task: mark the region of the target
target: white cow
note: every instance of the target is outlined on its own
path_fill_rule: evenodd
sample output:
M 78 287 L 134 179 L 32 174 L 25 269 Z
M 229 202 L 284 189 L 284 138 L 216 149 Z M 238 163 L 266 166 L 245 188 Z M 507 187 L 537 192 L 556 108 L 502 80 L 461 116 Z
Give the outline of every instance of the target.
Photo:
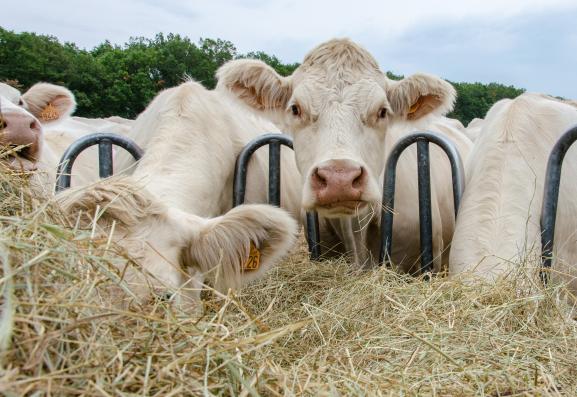
M 465 130 L 465 133 L 471 141 L 475 142 L 481 132 L 483 126 L 484 120 L 479 118 L 474 118 L 474 119 L 470 121 Z
M 23 95 L 16 89 L 0 82 L 0 109 L 1 121 L 0 144 L 18 148 L 17 153 L 13 153 L 3 160 L 12 168 L 30 171 L 38 169 L 45 170 L 54 165 L 53 158 L 57 155 L 51 151 L 46 139 L 46 129 L 51 125 L 69 117 L 75 110 L 76 105 L 73 95 L 66 88 L 46 83 L 39 83 L 33 86 Z
M 577 108 L 552 98 L 537 94 L 524 94 L 514 99 L 504 99 L 495 104 L 488 112 L 481 132 L 470 155 L 467 167 L 467 187 L 462 201 L 450 255 L 450 273 L 454 275 L 469 271 L 489 280 L 510 274 L 523 262 L 538 266 L 541 247 L 540 232 L 540 217 L 547 159 L 554 144 L 565 131 L 577 124 Z M 577 200 L 577 184 L 577 147 L 573 146 L 567 153 L 563 167 L 555 236 L 556 269 L 572 280 L 572 289 L 577 292 L 577 282 L 571 278 L 577 276 Z
M 124 135 L 128 134 L 132 121 L 115 116 L 110 118 L 94 119 L 79 117 L 70 117 L 76 106 L 74 95 L 70 91 L 63 87 L 46 83 L 39 83 L 33 86 L 23 95 L 16 89 L 4 83 L 0 83 L 0 109 L 4 126 L 0 143 L 5 145 L 18 146 L 24 145 L 18 154 L 10 155 L 7 160 L 12 168 L 27 170 L 39 170 L 35 177 L 36 187 L 51 192 L 56 178 L 56 169 L 65 150 L 76 140 L 90 133 L 109 132 Z M 86 149 L 78 158 L 72 172 L 72 186 L 84 185 L 98 179 L 97 147 Z
M 259 60 L 236 60 L 223 65 L 217 73 L 219 90 L 229 91 L 250 107 L 270 117 L 284 130 L 293 136 L 297 162 L 304 187 L 302 205 L 306 210 L 317 210 L 322 217 L 324 249 L 330 248 L 337 254 L 348 252 L 359 266 L 371 266 L 377 259 L 383 170 L 388 153 L 400 138 L 415 130 L 426 129 L 439 132 L 455 140 L 464 158 L 472 143 L 448 121 L 437 117 L 452 109 L 455 98 L 455 89 L 444 80 L 424 74 L 417 74 L 397 82 L 388 79 L 368 52 L 349 40 L 330 40 L 312 50 L 291 76 L 283 77 Z M 406 271 L 412 271 L 419 254 L 419 239 L 417 214 L 416 149 L 412 147 L 399 161 L 398 184 L 395 199 L 394 245 L 393 260 Z M 432 191 L 434 248 L 439 266 L 441 253 L 450 242 L 454 224 L 449 162 L 434 147 L 431 151 L 433 180 Z
M 218 92 L 208 91 L 199 84 L 191 81 L 160 93 L 135 122 L 131 134 L 145 150 L 145 155 L 132 169 L 132 175 L 103 181 L 85 189 L 67 192 L 59 199 L 69 214 L 94 214 L 98 205 L 106 211 L 99 221 L 105 226 L 116 220 L 114 239 L 153 276 L 152 287 L 162 294 L 174 293 L 173 300 L 185 310 L 198 310 L 201 289 L 206 276 L 211 278 L 218 289 L 225 292 L 229 288 L 238 288 L 248 281 L 260 277 L 288 251 L 295 239 L 297 224 L 286 211 L 267 205 L 245 205 L 232 209 L 232 186 L 235 158 L 249 140 L 262 133 L 276 131 L 272 124 L 240 110 L 238 104 Z M 266 202 L 268 150 L 256 152 L 249 165 L 249 182 L 246 202 Z M 291 149 L 282 151 L 282 204 L 296 216 L 300 213 L 300 191 L 297 183 L 289 183 L 297 172 Z M 139 298 L 148 298 L 150 291 L 144 280 L 133 274 L 127 279 Z M 122 153 L 119 157 L 118 169 L 126 168 L 134 161 Z

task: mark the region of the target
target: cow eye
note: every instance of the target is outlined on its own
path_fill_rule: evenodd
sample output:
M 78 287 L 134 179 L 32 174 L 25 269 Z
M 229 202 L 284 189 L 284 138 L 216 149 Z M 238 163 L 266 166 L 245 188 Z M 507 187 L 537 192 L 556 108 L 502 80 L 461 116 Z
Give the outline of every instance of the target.
M 19 106 L 23 106 L 24 104 L 24 103 L 22 99 L 19 99 L 18 104 Z
M 379 108 L 378 114 L 378 118 L 380 119 L 384 119 L 386 117 L 387 113 L 387 109 L 385 108 L 381 108 L 380 110 Z
M 293 115 L 295 116 L 299 116 L 301 113 L 300 107 L 296 104 L 292 104 L 290 108 Z

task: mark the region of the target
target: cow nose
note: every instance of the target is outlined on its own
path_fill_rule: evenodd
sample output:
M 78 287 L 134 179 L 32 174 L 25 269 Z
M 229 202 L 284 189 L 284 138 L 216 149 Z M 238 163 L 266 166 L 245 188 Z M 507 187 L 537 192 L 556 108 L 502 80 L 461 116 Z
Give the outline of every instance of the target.
M 366 185 L 367 179 L 367 172 L 361 165 L 351 160 L 331 160 L 321 164 L 312 171 L 311 178 L 311 187 L 316 199 L 316 204 L 322 206 L 341 203 L 342 202 L 355 202 L 360 200 Z
M 13 145 L 27 145 L 32 144 L 37 141 L 40 128 L 37 120 L 30 115 L 21 113 L 7 113 L 0 116 L 0 129 L 3 133 L 4 137 L 3 141 Z
M 28 159 L 35 159 L 39 150 L 39 139 L 41 132 L 41 127 L 38 121 L 32 115 L 22 112 L 0 114 L 0 144 L 12 146 L 25 146 L 20 150 L 19 154 Z

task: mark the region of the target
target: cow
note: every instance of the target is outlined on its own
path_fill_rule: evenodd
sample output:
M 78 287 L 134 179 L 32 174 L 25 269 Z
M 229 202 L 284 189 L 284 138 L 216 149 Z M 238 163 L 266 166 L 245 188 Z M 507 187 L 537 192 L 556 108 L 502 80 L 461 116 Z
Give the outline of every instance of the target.
M 232 185 L 235 161 L 244 145 L 259 134 L 278 131 L 271 123 L 241 110 L 236 102 L 218 92 L 209 91 L 193 80 L 159 93 L 135 122 L 128 136 L 135 139 L 146 153 L 138 163 L 123 152 L 117 156 L 116 168 L 124 174 L 80 189 L 73 189 L 58 196 L 58 200 L 67 215 L 85 225 L 93 222 L 105 229 L 113 224 L 112 238 L 151 275 L 148 281 L 137 272 L 127 274 L 127 282 L 140 301 L 155 295 L 170 296 L 171 302 L 187 312 L 196 313 L 201 309 L 200 293 L 206 277 L 211 280 L 216 289 L 224 293 L 230 288 L 239 288 L 247 282 L 260 277 L 284 256 L 293 245 L 298 227 L 295 217 L 300 216 L 300 186 L 292 181 L 297 173 L 293 153 L 289 150 L 282 150 L 281 205 L 292 212 L 262 204 L 245 204 L 232 209 Z M 258 150 L 250 162 L 246 201 L 250 203 L 266 203 L 268 152 Z M 88 215 L 102 214 L 93 219 Z
M 469 158 L 467 166 L 467 186 L 462 200 L 450 254 L 450 275 L 471 274 L 490 281 L 516 273 L 521 263 L 538 267 L 541 248 L 540 217 L 547 160 L 553 146 L 564 132 L 577 124 L 577 110 L 574 106 L 544 95 L 526 93 L 514 99 L 504 99 L 496 103 L 488 112 Z M 573 292 L 577 291 L 577 236 L 577 186 L 574 182 L 577 177 L 577 147 L 573 146 L 568 152 L 563 165 L 555 232 L 555 278 L 569 281 Z
M 399 139 L 416 130 L 432 130 L 448 137 L 454 141 L 462 157 L 466 158 L 471 146 L 471 141 L 448 120 L 441 117 L 453 108 L 456 92 L 447 81 L 425 74 L 416 74 L 398 81 L 388 79 L 369 52 L 347 39 L 333 39 L 318 46 L 306 55 L 303 62 L 290 77 L 282 77 L 262 61 L 246 59 L 229 61 L 217 71 L 217 90 L 229 92 L 246 106 L 268 118 L 293 137 L 297 163 L 303 188 L 302 205 L 305 210 L 319 212 L 324 248 L 335 255 L 349 254 L 358 266 L 373 267 L 378 261 L 380 211 L 384 166 L 391 149 Z M 398 169 L 392 260 L 404 271 L 414 273 L 420 253 L 417 210 L 416 149 L 412 146 L 400 159 Z M 436 268 L 448 261 L 448 254 L 442 254 L 450 242 L 454 225 L 449 161 L 437 147 L 431 148 L 433 236 Z
M 0 82 L 0 112 L 2 119 L 2 132 L 0 136 L 0 144 L 13 147 L 18 151 L 8 155 L 6 161 L 11 168 L 27 171 L 39 171 L 33 176 L 34 187 L 48 193 L 52 192 L 56 177 L 56 169 L 65 150 L 76 140 L 88 134 L 98 132 L 108 132 L 126 135 L 130 129 L 131 120 L 115 117 L 100 119 L 91 119 L 80 117 L 71 117 L 76 107 L 74 95 L 67 88 L 47 83 L 39 83 L 33 86 L 22 96 L 17 89 Z M 90 148 L 81 154 L 75 164 L 72 181 L 73 185 L 84 185 L 98 179 L 97 148 Z
M 475 142 L 481 132 L 483 126 L 484 120 L 479 118 L 473 118 L 468 124 L 465 130 L 465 133 L 469 138 L 472 142 Z
M 1 120 L 0 131 L 0 144 L 15 148 L 3 160 L 10 168 L 28 171 L 33 171 L 38 169 L 47 170 L 53 162 L 52 158 L 56 156 L 50 149 L 46 142 L 46 136 L 45 131 L 47 127 L 68 117 L 74 112 L 76 104 L 73 94 L 66 88 L 46 83 L 39 83 L 33 86 L 23 95 L 16 89 L 4 83 L 0 83 L 0 114 Z

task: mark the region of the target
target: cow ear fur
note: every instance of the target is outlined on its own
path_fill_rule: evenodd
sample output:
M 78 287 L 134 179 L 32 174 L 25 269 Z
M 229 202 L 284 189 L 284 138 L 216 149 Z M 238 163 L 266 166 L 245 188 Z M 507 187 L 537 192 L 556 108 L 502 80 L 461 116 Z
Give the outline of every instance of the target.
M 416 74 L 397 82 L 393 83 L 392 87 L 388 90 L 388 97 L 393 111 L 395 115 L 411 120 L 416 120 L 431 113 L 444 115 L 452 110 L 456 97 L 456 92 L 454 88 L 451 84 L 440 78 L 424 74 Z
M 25 102 L 29 111 L 43 124 L 58 121 L 71 115 L 76 110 L 76 103 L 74 95 L 68 89 L 64 87 L 47 83 L 37 83 L 21 96 Z
M 95 183 L 87 187 L 70 189 L 56 196 L 56 200 L 72 224 L 78 223 L 83 228 L 90 226 L 95 220 L 104 225 L 109 224 L 113 221 L 118 221 L 123 227 L 131 227 L 136 225 L 147 217 L 153 215 L 160 215 L 166 212 L 166 208 L 149 194 L 145 188 L 128 177 L 113 177 Z
M 204 225 L 198 236 L 191 241 L 185 253 L 184 263 L 193 262 L 199 265 L 203 273 L 213 272 L 215 280 L 215 287 L 219 290 L 225 292 L 229 288 L 239 288 L 247 282 L 260 278 L 264 273 L 278 262 L 289 250 L 294 244 L 298 227 L 296 221 L 284 210 L 267 205 L 242 205 L 231 210 L 224 215 L 210 220 Z
M 290 78 L 283 77 L 276 73 L 274 69 L 263 62 L 258 60 L 242 59 L 244 60 L 233 60 L 223 65 L 217 72 L 218 83 L 217 88 L 227 90 L 231 92 L 251 107 L 258 110 L 273 110 L 284 109 L 292 93 Z

